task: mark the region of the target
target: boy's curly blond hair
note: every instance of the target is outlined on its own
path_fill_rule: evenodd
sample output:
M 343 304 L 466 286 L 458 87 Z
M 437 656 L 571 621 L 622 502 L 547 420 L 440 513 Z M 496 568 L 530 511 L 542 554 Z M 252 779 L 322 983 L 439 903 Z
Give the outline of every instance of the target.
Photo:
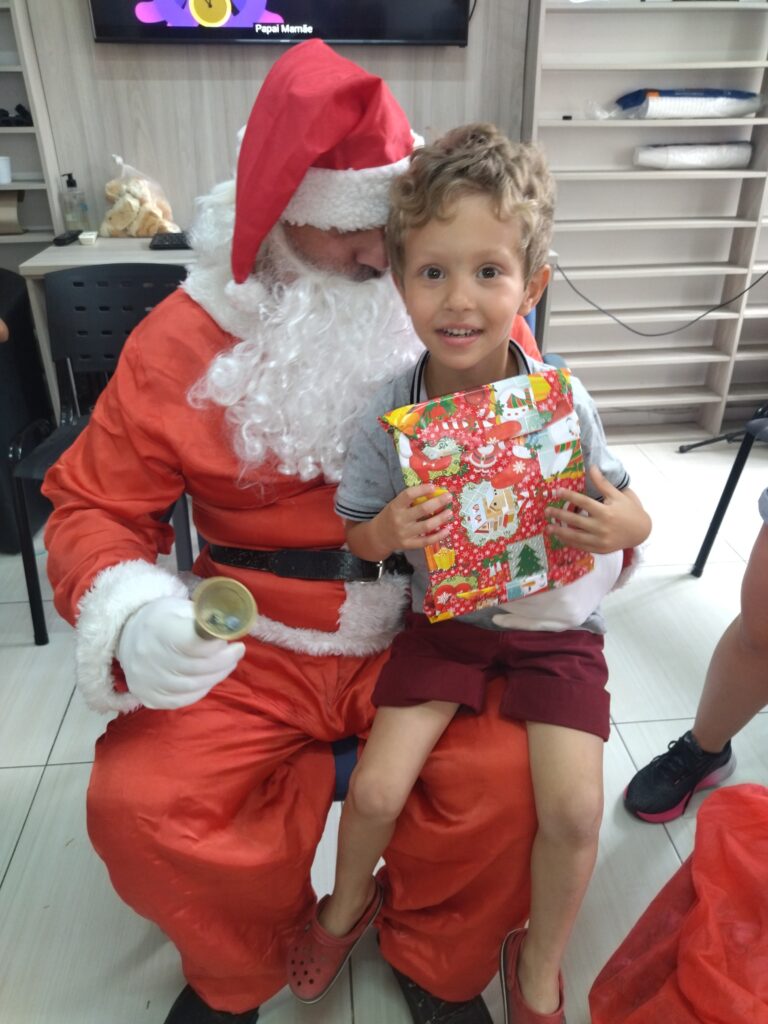
M 434 218 L 449 219 L 451 204 L 459 197 L 470 194 L 485 194 L 491 199 L 496 213 L 501 219 L 518 218 L 521 239 L 521 251 L 526 283 L 547 261 L 553 227 L 555 186 L 543 154 L 536 145 L 512 142 L 491 123 L 473 123 L 451 130 L 435 142 L 414 150 L 407 171 L 394 180 L 391 190 L 391 208 L 387 228 L 387 246 L 392 273 L 398 281 L 403 277 L 405 236 L 410 229 L 421 227 Z

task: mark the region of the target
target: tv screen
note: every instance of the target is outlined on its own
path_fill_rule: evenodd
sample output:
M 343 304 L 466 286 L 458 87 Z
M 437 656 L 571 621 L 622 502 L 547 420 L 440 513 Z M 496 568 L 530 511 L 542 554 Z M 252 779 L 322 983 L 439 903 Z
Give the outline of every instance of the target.
M 99 42 L 182 42 L 287 43 L 318 37 L 330 43 L 467 45 L 469 0 L 90 0 L 94 37 Z

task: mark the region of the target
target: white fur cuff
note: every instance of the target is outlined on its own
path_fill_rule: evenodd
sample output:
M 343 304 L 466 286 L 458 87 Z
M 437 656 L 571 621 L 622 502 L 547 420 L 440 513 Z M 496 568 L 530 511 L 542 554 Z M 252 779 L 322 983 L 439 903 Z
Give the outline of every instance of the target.
M 259 615 L 250 634 L 263 641 L 294 651 L 316 655 L 368 656 L 386 650 L 402 626 L 402 617 L 410 596 L 408 576 L 384 576 L 379 582 L 366 582 L 346 583 L 346 601 L 341 607 L 337 632 L 332 633 L 313 629 L 291 627 Z
M 625 564 L 620 573 L 617 581 L 612 589 L 615 591 L 626 586 L 643 563 L 645 559 L 645 550 L 647 549 L 648 541 L 646 541 L 632 549 L 629 549 L 628 561 L 625 553 Z
M 89 707 L 101 713 L 128 712 L 140 707 L 140 702 L 130 693 L 115 692 L 112 665 L 121 629 L 128 617 L 149 601 L 162 597 L 188 597 L 187 588 L 177 577 L 163 569 L 144 561 L 137 560 L 118 564 L 100 572 L 80 601 L 75 656 L 77 685 Z

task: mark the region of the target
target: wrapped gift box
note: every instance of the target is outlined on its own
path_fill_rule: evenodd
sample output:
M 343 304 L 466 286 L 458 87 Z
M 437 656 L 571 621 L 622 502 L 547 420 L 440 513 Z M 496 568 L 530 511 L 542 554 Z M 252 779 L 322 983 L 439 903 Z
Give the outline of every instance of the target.
M 585 478 L 578 419 L 574 410 L 569 371 L 554 369 L 531 375 L 521 375 L 475 389 L 395 409 L 380 418 L 383 426 L 392 434 L 407 487 L 429 482 L 454 496 L 450 537 L 441 545 L 429 545 L 425 550 L 430 577 L 424 611 L 432 622 L 568 584 L 593 569 L 593 555 L 570 548 L 546 532 L 545 507 L 565 505 L 553 495 L 561 487 L 584 492 Z

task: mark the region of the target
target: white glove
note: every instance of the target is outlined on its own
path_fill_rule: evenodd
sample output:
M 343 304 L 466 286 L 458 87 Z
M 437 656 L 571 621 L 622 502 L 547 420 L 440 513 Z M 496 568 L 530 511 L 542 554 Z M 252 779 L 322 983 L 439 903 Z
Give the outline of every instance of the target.
M 164 597 L 148 601 L 127 619 L 122 629 L 117 648 L 117 657 L 123 669 L 129 691 L 146 707 L 154 709 L 174 709 L 192 704 L 201 699 L 217 684 L 229 676 L 245 653 L 245 645 L 241 642 L 229 643 L 223 640 L 201 638 L 195 630 L 193 605 L 191 600 L 174 597 Z

